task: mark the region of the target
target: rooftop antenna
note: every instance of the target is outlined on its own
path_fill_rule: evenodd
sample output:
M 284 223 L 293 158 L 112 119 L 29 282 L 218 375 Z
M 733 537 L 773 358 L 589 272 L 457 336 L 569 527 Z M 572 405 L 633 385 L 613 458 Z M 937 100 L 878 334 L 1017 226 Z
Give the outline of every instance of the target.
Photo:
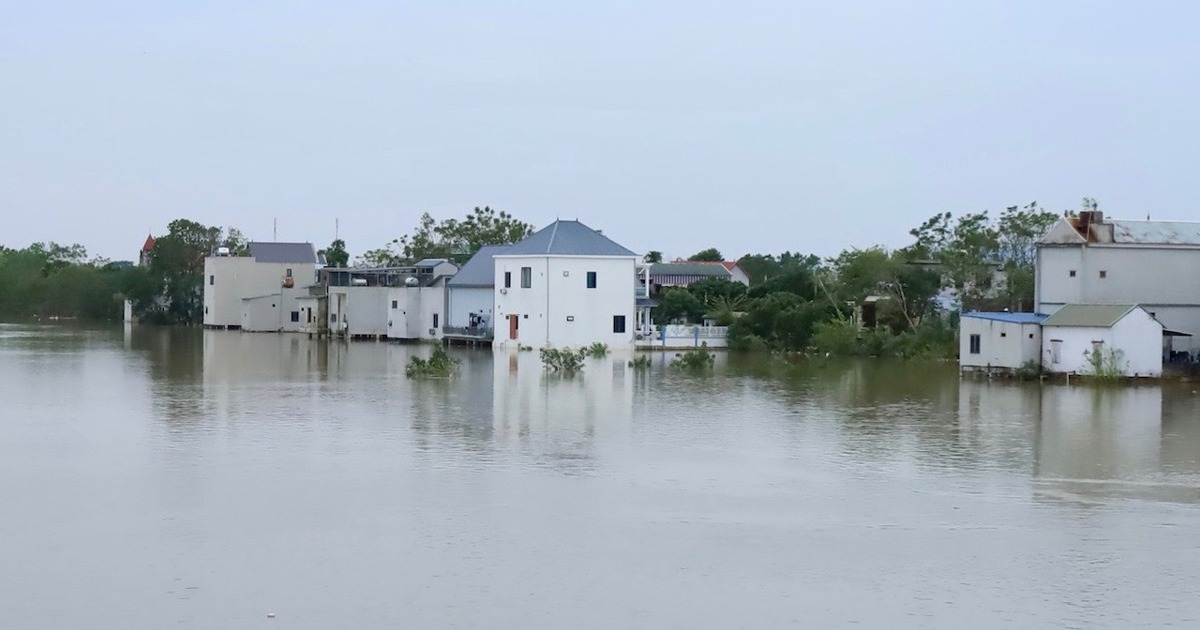
M 335 241 L 339 239 L 339 226 L 340 228 L 339 220 L 338 218 L 335 218 Z
M 277 218 L 273 218 L 273 241 L 278 241 L 277 232 Z

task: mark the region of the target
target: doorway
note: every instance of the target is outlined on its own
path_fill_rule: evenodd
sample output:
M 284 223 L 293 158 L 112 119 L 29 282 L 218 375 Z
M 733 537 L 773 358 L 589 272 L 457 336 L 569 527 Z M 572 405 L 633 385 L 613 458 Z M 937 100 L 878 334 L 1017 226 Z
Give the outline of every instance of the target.
M 509 325 L 509 340 L 518 340 L 519 320 L 519 316 L 514 314 L 508 315 Z

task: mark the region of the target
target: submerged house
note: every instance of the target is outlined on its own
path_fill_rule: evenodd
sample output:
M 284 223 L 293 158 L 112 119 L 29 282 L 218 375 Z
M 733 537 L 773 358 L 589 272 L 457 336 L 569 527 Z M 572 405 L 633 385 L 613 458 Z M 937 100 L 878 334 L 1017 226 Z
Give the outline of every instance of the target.
M 206 327 L 272 331 L 299 328 L 300 322 L 299 298 L 307 294 L 307 288 L 317 280 L 317 268 L 324 263 L 311 243 L 250 242 L 248 256 L 233 256 L 224 247 L 205 259 L 203 285 L 204 314 L 203 323 Z
M 1030 313 L 988 312 L 970 312 L 962 314 L 960 321 L 960 368 L 965 371 L 1012 372 L 1024 367 L 1040 365 L 1042 338 L 1041 324 L 1046 319 L 1045 315 Z
M 1042 322 L 1042 365 L 1045 372 L 1064 374 L 1105 374 L 1134 377 L 1157 377 L 1162 375 L 1164 333 L 1172 334 L 1143 307 L 1131 304 L 1068 304 L 1062 306 Z
M 444 330 L 445 334 L 465 339 L 491 339 L 493 327 L 493 310 L 495 306 L 495 256 L 504 253 L 509 249 L 509 245 L 489 245 L 481 247 L 446 284 L 447 292 L 447 314 Z
M 324 287 L 329 331 L 333 335 L 348 338 L 437 339 L 441 337 L 441 319 L 445 311 L 445 282 L 457 272 L 457 266 L 445 259 L 420 260 L 412 266 L 379 268 L 333 268 L 322 270 L 322 283 Z
M 1138 304 L 1168 329 L 1190 335 L 1177 341 L 1176 350 L 1187 351 L 1194 358 L 1200 347 L 1200 276 L 1192 270 L 1200 269 L 1200 223 L 1168 221 L 1115 220 L 1106 218 L 1101 211 L 1088 211 L 1059 219 L 1040 242 L 1037 249 L 1035 311 L 1051 314 L 1068 304 Z
M 634 345 L 636 290 L 636 267 L 640 256 L 578 221 L 558 220 L 494 256 L 494 344 L 499 347 L 580 347 L 599 342 L 614 348 L 630 348 Z

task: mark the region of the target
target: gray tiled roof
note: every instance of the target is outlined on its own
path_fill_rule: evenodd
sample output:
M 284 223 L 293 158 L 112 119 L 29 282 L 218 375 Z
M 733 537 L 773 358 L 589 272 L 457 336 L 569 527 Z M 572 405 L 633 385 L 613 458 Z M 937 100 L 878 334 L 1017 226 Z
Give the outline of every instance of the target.
M 558 220 L 512 246 L 503 255 L 567 255 L 590 256 L 626 256 L 637 257 L 635 253 L 616 243 L 599 232 L 590 228 L 578 221 Z
M 483 247 L 459 269 L 458 273 L 447 282 L 449 287 L 494 287 L 495 262 L 493 256 L 506 253 L 511 245 L 490 245 Z
M 293 263 L 314 264 L 318 263 L 318 257 L 314 246 L 310 243 L 264 242 L 250 242 L 248 245 L 251 256 L 255 258 L 257 262 L 270 263 Z
M 682 263 L 656 263 L 650 266 L 650 277 L 673 276 L 707 276 L 723 278 L 731 277 L 730 271 L 720 263 L 686 262 Z
M 1113 241 L 1118 243 L 1179 245 L 1200 245 L 1200 223 L 1173 221 L 1143 221 L 1113 220 Z

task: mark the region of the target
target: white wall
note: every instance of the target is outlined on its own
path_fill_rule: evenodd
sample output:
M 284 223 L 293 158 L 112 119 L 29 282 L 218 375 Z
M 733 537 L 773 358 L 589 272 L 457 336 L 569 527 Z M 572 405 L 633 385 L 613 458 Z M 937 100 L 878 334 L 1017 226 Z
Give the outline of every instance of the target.
M 402 287 L 389 289 L 387 306 L 388 320 L 388 329 L 387 336 L 392 339 L 409 339 L 437 340 L 442 338 L 445 314 L 446 287 L 442 286 L 432 287 Z M 434 320 L 435 314 L 437 321 L 436 327 Z
M 292 269 L 295 286 L 305 286 L 314 281 L 317 267 L 313 264 L 285 263 L 260 263 L 250 257 L 206 257 L 203 281 L 204 297 L 204 326 L 238 327 L 242 323 L 242 299 L 280 293 L 288 269 Z
M 459 327 L 465 327 L 469 325 L 469 314 L 482 312 L 492 324 L 494 324 L 493 311 L 495 304 L 495 292 L 493 288 L 485 287 L 466 287 L 462 288 L 448 287 L 448 294 L 449 304 L 447 325 Z
M 241 301 L 242 309 L 240 326 L 243 331 L 252 332 L 278 332 L 281 327 L 281 311 L 280 304 L 281 298 L 279 294 L 250 298 L 245 298 Z
M 1140 304 L 1168 328 L 1193 334 L 1177 340 L 1176 349 L 1200 350 L 1200 273 L 1173 273 L 1173 271 L 1200 269 L 1200 249 L 1131 246 L 1094 244 L 1086 246 L 1044 246 L 1039 249 L 1039 264 L 1037 270 L 1037 311 L 1049 314 L 1068 303 L 1123 304 Z M 1100 278 L 1100 271 L 1105 271 L 1105 278 Z
M 332 286 L 328 288 L 330 323 L 331 331 L 338 332 L 345 323 L 345 333 L 349 336 L 382 336 L 388 334 L 388 296 L 391 289 L 387 287 L 377 287 Z
M 546 346 L 578 347 L 600 342 L 614 349 L 633 347 L 636 325 L 634 281 L 636 257 L 496 256 L 495 345 L 513 345 L 517 343 L 538 348 Z M 518 340 L 509 342 L 509 323 L 507 317 L 511 313 L 519 316 Z M 530 267 L 532 271 L 532 288 L 521 288 L 521 267 Z M 613 333 L 614 316 L 625 316 L 625 329 L 624 333 Z M 586 281 L 589 270 L 597 273 L 597 287 L 592 289 L 587 288 Z M 512 273 L 511 287 L 504 291 L 504 272 Z
M 1119 352 L 1118 365 L 1124 376 L 1142 376 L 1157 377 L 1162 375 L 1162 327 L 1142 309 L 1135 309 L 1111 328 L 1073 327 L 1044 327 L 1042 348 L 1044 368 L 1049 372 L 1089 374 L 1095 371 L 1089 359 L 1093 349 L 1093 342 L 1102 341 L 1104 354 L 1114 350 Z M 1058 364 L 1052 361 L 1054 340 L 1062 340 Z
M 984 368 L 988 367 L 1014 369 L 1022 367 L 1026 362 L 1039 360 L 1041 349 L 1041 327 L 1037 324 L 1027 324 L 1006 322 L 964 315 L 960 321 L 960 366 L 966 367 Z M 980 335 L 980 354 L 970 354 L 970 337 L 975 334 Z

